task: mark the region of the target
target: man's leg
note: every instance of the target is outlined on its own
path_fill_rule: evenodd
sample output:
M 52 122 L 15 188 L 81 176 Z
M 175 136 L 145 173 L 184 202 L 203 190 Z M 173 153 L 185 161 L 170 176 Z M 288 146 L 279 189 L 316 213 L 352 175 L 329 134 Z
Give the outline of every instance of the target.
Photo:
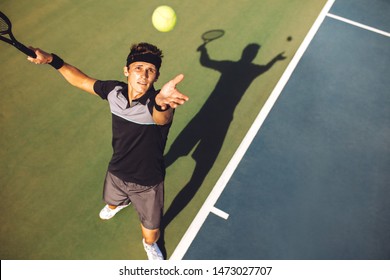
M 157 244 L 158 243 L 156 243 L 160 236 L 160 230 L 158 229 L 153 229 L 151 230 L 146 228 L 141 224 L 142 233 L 143 237 L 143 244 L 149 260 L 162 260 L 164 259 L 162 254 Z
M 145 241 L 145 243 L 149 244 L 150 245 L 154 243 L 156 243 L 160 236 L 160 231 L 159 229 L 155 229 L 151 230 L 146 228 L 141 224 L 142 234 Z
M 99 215 L 101 219 L 106 220 L 110 219 L 115 216 L 115 214 L 130 205 L 130 200 L 126 192 L 126 186 L 125 182 L 118 178 L 114 175 L 108 171 L 107 172 L 104 184 L 103 195 L 103 200 L 107 203 L 104 207 L 100 212 Z

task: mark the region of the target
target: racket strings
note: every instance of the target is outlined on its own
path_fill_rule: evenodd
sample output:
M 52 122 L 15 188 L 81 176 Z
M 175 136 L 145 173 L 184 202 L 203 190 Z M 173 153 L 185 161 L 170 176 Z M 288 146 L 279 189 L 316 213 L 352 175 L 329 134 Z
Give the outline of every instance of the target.
M 6 34 L 4 33 L 8 32 L 9 28 L 9 24 L 2 18 L 0 18 L 0 33 L 2 34 Z

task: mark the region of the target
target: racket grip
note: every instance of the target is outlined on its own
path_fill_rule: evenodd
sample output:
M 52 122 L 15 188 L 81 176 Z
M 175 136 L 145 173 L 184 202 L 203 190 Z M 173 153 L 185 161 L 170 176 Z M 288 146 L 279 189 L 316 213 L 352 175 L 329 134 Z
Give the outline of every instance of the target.
M 36 58 L 36 54 L 35 53 L 32 49 L 28 48 L 24 45 L 22 43 L 16 42 L 15 45 L 16 48 L 20 50 L 20 51 L 33 58 Z

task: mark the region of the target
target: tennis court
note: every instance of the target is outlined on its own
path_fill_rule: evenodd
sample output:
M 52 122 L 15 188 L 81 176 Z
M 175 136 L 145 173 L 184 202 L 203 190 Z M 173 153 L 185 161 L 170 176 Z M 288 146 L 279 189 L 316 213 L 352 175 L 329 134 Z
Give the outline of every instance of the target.
M 184 239 L 172 259 L 252 259 L 291 260 L 390 259 L 390 207 L 389 144 L 390 98 L 389 94 L 390 22 L 388 17 L 390 5 L 381 1 L 349 1 L 337 0 L 328 2 L 302 47 L 303 55 L 296 60 L 296 68 L 286 71 L 286 81 L 282 80 L 272 95 L 279 96 L 269 114 L 265 105 L 254 126 L 261 127 L 256 134 L 249 132 L 242 146 L 253 140 L 240 161 L 238 154 L 231 162 Z
M 176 111 L 166 150 L 168 163 L 166 185 L 164 229 L 160 244 L 169 259 L 390 259 L 389 229 L 390 207 L 386 201 L 389 194 L 389 106 L 387 74 L 389 70 L 389 37 L 345 22 L 326 14 L 290 77 L 285 79 L 284 74 L 293 64 L 306 38 L 322 11 L 328 7 L 331 13 L 389 33 L 389 4 L 382 1 L 355 1 L 337 0 L 331 8 L 326 0 L 292 0 L 196 1 L 166 1 L 178 14 L 178 24 L 170 33 L 158 33 L 150 24 L 151 13 L 160 1 L 70 1 L 19 1 L 3 0 L 0 9 L 13 20 L 15 36 L 24 43 L 56 53 L 91 76 L 101 79 L 123 79 L 122 68 L 131 43 L 145 41 L 158 45 L 164 52 L 164 61 L 157 87 L 180 72 L 186 76 L 179 89 L 191 98 L 189 103 Z M 1 259 L 104 259 L 118 260 L 145 259 L 138 219 L 135 212 L 129 208 L 118 214 L 113 220 L 102 222 L 97 215 L 104 205 L 101 199 L 104 176 L 111 153 L 111 116 L 106 103 L 71 87 L 50 67 L 32 65 L 25 61 L 25 56 L 6 44 L 0 44 L 0 60 L 2 101 L 0 105 L 0 138 L 1 250 Z M 200 59 L 201 34 L 212 29 L 224 29 L 224 36 L 208 44 L 207 50 L 211 60 L 228 62 L 233 68 L 223 67 L 226 72 L 207 67 Z M 270 113 L 265 115 L 260 130 L 253 129 L 253 124 L 258 125 L 258 114 L 267 110 L 271 99 L 276 101 Z M 253 61 L 241 65 L 243 50 L 249 50 Z M 253 142 L 247 142 L 247 149 L 241 147 L 251 130 Z M 216 188 L 219 193 L 210 204 L 209 198 Z M 203 213 L 204 223 L 197 223 L 199 213 Z M 280 88 L 280 96 L 275 98 L 275 88 Z M 237 153 L 242 153 L 242 160 L 236 160 Z

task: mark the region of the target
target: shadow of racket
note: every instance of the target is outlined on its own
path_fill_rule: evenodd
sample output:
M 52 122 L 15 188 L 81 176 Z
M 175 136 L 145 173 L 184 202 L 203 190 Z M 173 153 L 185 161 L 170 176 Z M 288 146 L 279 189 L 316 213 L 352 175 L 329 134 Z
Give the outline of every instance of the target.
M 204 42 L 204 44 L 206 44 L 217 39 L 222 37 L 225 33 L 225 31 L 220 29 L 216 29 L 214 30 L 210 30 L 204 33 L 203 33 L 201 37 Z

